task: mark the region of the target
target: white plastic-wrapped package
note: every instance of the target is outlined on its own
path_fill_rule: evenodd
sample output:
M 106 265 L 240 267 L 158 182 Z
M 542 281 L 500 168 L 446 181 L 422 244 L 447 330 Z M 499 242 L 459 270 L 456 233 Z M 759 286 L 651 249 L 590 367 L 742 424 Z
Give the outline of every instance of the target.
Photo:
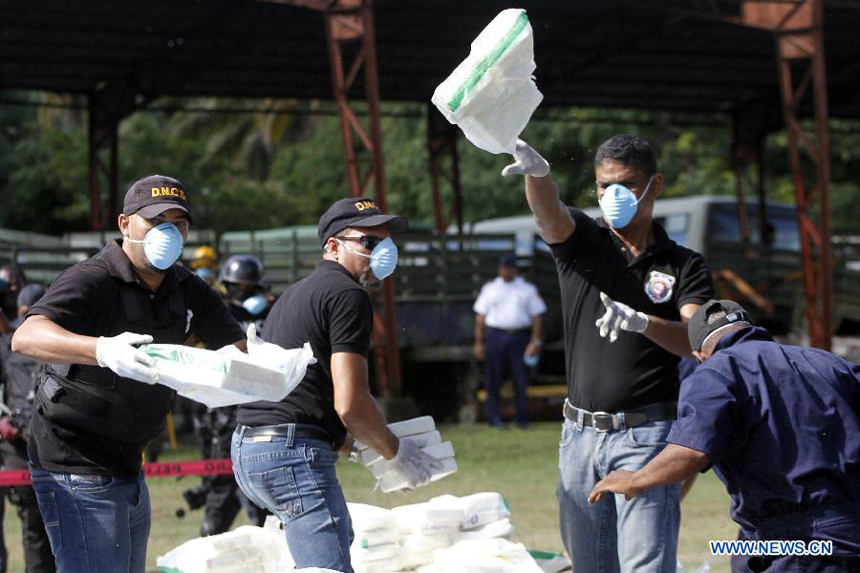
M 408 436 L 410 440 L 416 443 L 421 449 L 441 443 L 441 435 L 439 431 L 432 431 Z M 358 457 L 360 462 L 365 465 L 369 465 L 377 462 L 383 459 L 381 455 L 371 448 L 365 447 L 359 451 Z
M 480 492 L 469 496 L 457 497 L 446 495 L 431 499 L 429 503 L 433 503 L 437 500 L 452 505 L 456 505 L 463 509 L 463 529 L 473 529 L 494 522 L 498 521 L 510 516 L 510 510 L 507 502 L 503 496 L 496 492 Z
M 282 350 L 293 359 L 280 362 L 283 370 L 269 365 L 231 345 L 217 351 L 213 351 L 180 345 L 160 344 L 143 345 L 140 349 L 154 359 L 153 369 L 158 373 L 158 382 L 175 390 L 181 395 L 204 404 L 211 408 L 240 404 L 258 400 L 279 401 L 292 391 L 304 377 L 307 367 L 314 359 L 310 346 L 307 342 L 302 349 Z
M 544 573 L 561 573 L 565 571 L 570 571 L 572 566 L 570 559 L 560 552 L 551 551 L 529 550 L 529 552 Z M 675 573 L 683 573 L 683 567 L 682 567 Z
M 459 531 L 462 520 L 462 509 L 452 506 L 432 506 L 428 502 L 413 504 L 397 507 L 392 510 L 396 518 L 401 532 L 409 535 L 438 536 L 445 535 L 449 536 L 455 534 Z
M 436 564 L 441 566 L 444 573 L 544 573 L 522 544 L 515 544 L 503 539 L 487 539 L 459 542 L 447 549 L 439 550 L 434 553 L 434 560 Z
M 396 472 L 391 471 L 378 478 L 377 486 L 382 492 L 387 493 L 404 490 L 409 488 L 409 484 L 403 476 Z M 430 481 L 435 482 L 456 472 L 458 468 L 456 461 L 453 457 L 450 457 L 438 460 L 440 466 L 431 469 L 431 476 Z
M 357 531 L 388 530 L 397 530 L 398 526 L 397 518 L 393 511 L 388 509 L 368 504 L 354 503 L 347 503 L 347 507 L 349 511 L 353 529 Z
M 436 430 L 435 421 L 431 416 L 424 416 L 396 422 L 388 424 L 389 430 L 398 438 L 415 436 L 429 433 Z M 360 453 L 369 448 L 367 445 L 360 441 L 356 440 L 355 447 Z
M 419 446 L 423 452 L 437 459 L 453 458 L 455 454 L 453 444 L 449 441 L 425 447 Z M 377 478 L 381 477 L 390 471 L 390 461 L 380 458 L 367 466 Z
M 399 558 L 403 550 L 401 546 L 396 543 L 390 543 L 365 548 L 357 547 L 354 543 L 350 550 L 351 558 L 353 561 L 364 564 L 380 561 L 388 561 Z
M 399 556 L 388 560 L 382 560 L 367 562 L 356 561 L 354 558 L 351 564 L 355 573 L 396 573 L 402 571 L 404 567 L 401 559 Z
M 492 153 L 514 153 L 517 138 L 524 128 L 543 97 L 536 86 L 532 75 L 535 69 L 532 28 L 523 9 L 507 9 L 498 14 L 471 44 L 470 55 L 436 89 L 431 100 L 448 121 L 459 126 L 467 138 L 478 147 Z
M 294 569 L 294 563 L 289 553 L 284 537 L 276 535 L 260 527 L 242 526 L 233 531 L 213 536 L 193 539 L 182 544 L 166 554 L 157 558 L 158 569 L 179 573 L 274 573 Z
M 479 527 L 458 532 L 455 538 L 455 542 L 470 540 L 498 538 L 505 538 L 510 539 L 514 533 L 514 527 L 509 518 L 503 518 L 503 519 L 485 524 Z

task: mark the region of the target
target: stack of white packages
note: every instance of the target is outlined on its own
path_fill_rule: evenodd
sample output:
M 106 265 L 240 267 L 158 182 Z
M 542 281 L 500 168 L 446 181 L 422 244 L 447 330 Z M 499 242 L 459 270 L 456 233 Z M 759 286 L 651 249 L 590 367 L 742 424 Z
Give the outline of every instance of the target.
M 403 537 L 402 543 L 406 551 L 404 565 L 413 568 L 433 563 L 434 551 L 450 547 L 453 538 L 460 530 L 463 520 L 463 512 L 459 505 L 450 501 L 458 499 L 453 496 L 444 496 L 445 499 L 435 498 L 429 502 L 400 506 L 393 509 Z
M 399 422 L 395 422 L 387 426 L 398 438 L 407 438 L 416 443 L 425 453 L 438 459 L 441 467 L 432 469 L 431 474 L 431 481 L 436 481 L 457 471 L 457 467 L 453 445 L 449 442 L 442 442 L 440 433 L 436 429 L 434 419 L 429 415 Z M 377 479 L 377 488 L 386 493 L 407 489 L 408 484 L 399 473 L 390 471 L 390 464 L 379 453 L 360 442 L 356 442 L 359 460 L 368 467 Z
M 183 573 L 277 573 L 294 570 L 294 565 L 283 537 L 259 527 L 251 526 L 242 526 L 233 531 L 213 536 L 196 538 L 182 544 L 166 554 L 157 558 L 157 565 L 160 570 Z
M 434 555 L 435 568 L 424 569 L 424 573 L 545 573 L 522 544 L 514 543 L 504 539 L 496 539 L 470 540 L 459 542 L 447 549 L 437 551 Z
M 463 517 L 460 529 L 452 541 L 456 542 L 467 540 L 501 538 L 512 538 L 514 529 L 510 521 L 510 510 L 506 500 L 501 494 L 494 492 L 481 492 L 466 497 L 458 498 L 454 496 L 446 495 L 431 499 L 429 503 L 457 506 L 462 510 Z
M 496 16 L 472 43 L 469 56 L 436 89 L 431 100 L 450 123 L 458 125 L 469 140 L 478 147 L 492 153 L 513 153 L 518 135 L 522 132 L 543 97 L 536 87 L 532 74 L 535 70 L 532 29 L 524 9 L 506 9 Z
M 396 517 L 391 510 L 370 505 L 354 503 L 347 503 L 353 527 L 354 539 L 350 550 L 352 565 L 356 573 L 388 573 L 402 570 L 404 549 L 400 543 L 401 537 Z

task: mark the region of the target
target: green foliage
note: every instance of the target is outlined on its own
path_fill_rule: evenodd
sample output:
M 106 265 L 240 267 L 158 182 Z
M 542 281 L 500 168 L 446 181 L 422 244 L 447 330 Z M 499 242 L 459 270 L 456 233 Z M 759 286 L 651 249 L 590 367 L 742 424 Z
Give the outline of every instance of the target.
M 316 223 L 320 214 L 335 200 L 348 194 L 340 121 L 335 115 L 315 115 L 320 103 L 269 100 L 239 102 L 241 107 L 261 110 L 253 113 L 222 113 L 237 103 L 200 98 L 184 102 L 185 106 L 213 111 L 141 111 L 124 120 L 120 126 L 119 199 L 134 180 L 156 172 L 177 177 L 192 190 L 196 226 L 223 232 Z M 581 207 L 595 206 L 593 156 L 598 145 L 613 134 L 625 132 L 644 136 L 655 148 L 666 183 L 664 197 L 700 194 L 733 194 L 736 186 L 729 156 L 731 136 L 728 124 L 718 125 L 713 118 L 692 118 L 665 113 L 648 113 L 625 110 L 541 109 L 522 135 L 551 162 L 564 202 Z M 89 229 L 89 185 L 86 127 L 78 111 L 44 113 L 39 108 L 0 106 L 0 226 L 53 234 Z M 434 211 L 426 138 L 426 107 L 413 104 L 386 103 L 381 122 L 389 210 L 408 216 L 413 224 L 435 226 Z M 526 213 L 521 178 L 499 176 L 511 157 L 485 153 L 457 134 L 464 222 Z M 834 229 L 856 229 L 860 214 L 860 163 L 856 159 L 860 133 L 855 122 L 832 121 L 832 197 Z M 768 136 L 765 147 L 765 184 L 768 198 L 793 202 L 794 186 L 788 174 L 787 139 L 783 132 Z M 356 136 L 355 146 L 362 175 L 369 170 L 369 156 Z M 450 186 L 443 180 L 441 190 L 446 220 L 454 203 Z M 37 94 L 26 97 L 39 101 L 45 98 Z M 376 194 L 371 180 L 367 194 Z

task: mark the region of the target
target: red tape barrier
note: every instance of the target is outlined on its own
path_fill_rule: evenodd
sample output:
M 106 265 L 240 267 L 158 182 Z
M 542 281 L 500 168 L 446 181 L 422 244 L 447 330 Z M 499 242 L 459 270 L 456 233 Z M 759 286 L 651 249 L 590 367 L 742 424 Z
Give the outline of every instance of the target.
M 194 475 L 217 475 L 232 474 L 232 462 L 228 457 L 218 459 L 209 459 L 175 462 L 151 462 L 143 464 L 145 474 L 147 478 L 160 477 L 174 477 Z M 26 469 L 8 470 L 0 471 L 0 487 L 5 487 L 19 485 L 30 485 L 30 472 Z

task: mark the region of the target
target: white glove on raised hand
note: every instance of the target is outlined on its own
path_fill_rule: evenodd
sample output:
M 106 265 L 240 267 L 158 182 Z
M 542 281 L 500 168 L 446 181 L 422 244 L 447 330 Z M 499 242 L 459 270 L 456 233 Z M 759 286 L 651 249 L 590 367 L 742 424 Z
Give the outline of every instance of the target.
M 516 148 L 513 156 L 516 160 L 514 163 L 507 166 L 501 172 L 502 176 L 506 176 L 514 174 L 524 175 L 528 175 L 536 177 L 544 177 L 550 173 L 550 166 L 548 162 L 530 146 L 522 140 L 518 139 L 516 144 Z
M 606 312 L 601 318 L 596 321 L 596 325 L 599 329 L 600 336 L 605 337 L 609 335 L 610 342 L 614 342 L 617 339 L 619 330 L 641 333 L 645 331 L 649 322 L 647 315 L 641 312 L 636 311 L 630 307 L 622 303 L 614 301 L 601 291 L 600 296 L 602 301 L 606 308 Z
M 426 484 L 430 481 L 432 469 L 442 469 L 441 461 L 422 451 L 418 445 L 411 440 L 404 438 L 400 440 L 397 455 L 389 461 L 389 469 L 401 474 L 408 482 L 408 487 L 412 488 Z
M 144 352 L 135 347 L 139 345 L 152 343 L 154 338 L 150 335 L 129 332 L 125 332 L 113 337 L 99 337 L 96 346 L 96 359 L 99 366 L 109 368 L 119 376 L 150 384 L 155 384 L 159 375 L 152 369 L 153 359 Z

